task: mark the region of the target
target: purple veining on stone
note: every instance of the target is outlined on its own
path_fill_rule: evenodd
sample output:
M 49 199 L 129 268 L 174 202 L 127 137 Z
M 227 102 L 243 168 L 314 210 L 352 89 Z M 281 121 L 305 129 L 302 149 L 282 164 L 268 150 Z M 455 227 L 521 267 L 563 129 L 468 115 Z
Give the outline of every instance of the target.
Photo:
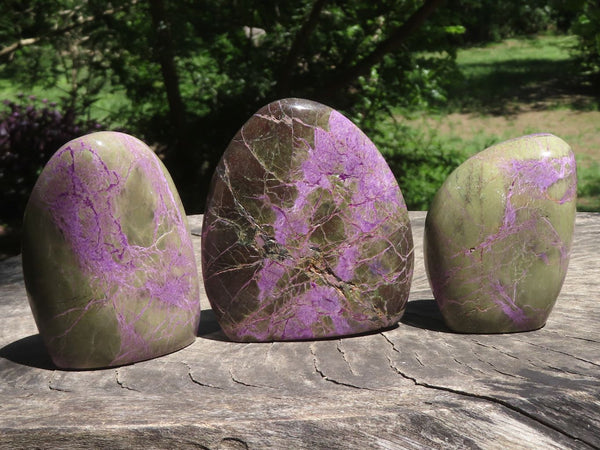
M 544 325 L 558 295 L 568 267 L 575 218 L 576 168 L 574 155 L 566 143 L 553 135 L 539 134 L 512 140 L 490 148 L 472 157 L 455 171 L 438 191 L 430 209 L 426 223 L 425 244 L 426 267 L 434 295 L 449 326 L 457 331 L 476 332 L 502 332 L 531 330 Z
M 200 311 L 196 265 L 184 211 L 168 173 L 155 155 L 139 140 L 121 133 L 100 132 L 82 137 L 63 146 L 52 158 L 42 173 L 31 196 L 25 218 L 24 268 L 30 301 L 40 331 L 56 364 L 62 367 L 79 368 L 119 365 L 150 358 L 173 351 L 192 342 L 198 325 Z M 55 276 L 65 288 L 55 292 L 47 285 Z M 88 342 L 78 337 L 86 333 L 99 335 Z M 40 236 L 40 224 L 51 229 L 47 236 Z M 44 255 L 39 247 L 46 247 L 52 254 Z M 110 350 L 100 348 L 104 338 Z M 77 286 L 69 282 L 69 278 L 77 280 Z
M 412 239 L 405 205 L 396 181 L 384 160 L 370 140 L 346 118 L 330 108 L 308 101 L 291 99 L 272 103 L 263 108 L 246 123 L 225 152 L 213 179 L 203 230 L 203 274 L 208 297 L 223 329 L 232 339 L 262 341 L 318 338 L 364 332 L 395 324 L 403 312 L 412 275 Z

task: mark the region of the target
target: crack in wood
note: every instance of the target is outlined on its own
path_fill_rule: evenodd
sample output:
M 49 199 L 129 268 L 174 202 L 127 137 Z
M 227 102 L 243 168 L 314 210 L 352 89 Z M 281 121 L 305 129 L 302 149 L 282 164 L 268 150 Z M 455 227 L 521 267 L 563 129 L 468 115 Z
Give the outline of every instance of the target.
M 414 355 L 415 359 L 418 363 L 420 366 L 425 367 L 425 364 L 421 361 L 420 356 L 415 350 Z
M 598 364 L 592 361 L 588 360 L 584 358 L 581 358 L 564 351 L 554 349 L 543 345 L 537 344 L 530 342 L 525 342 L 528 344 L 535 347 L 543 349 L 543 350 L 552 352 L 564 355 L 572 358 L 579 361 L 592 365 L 596 367 L 600 367 L 600 364 Z
M 325 381 L 330 382 L 337 385 L 361 390 L 371 390 L 369 388 L 339 381 L 328 376 L 319 368 L 317 356 L 315 352 L 314 348 L 311 344 L 310 351 L 313 358 L 313 366 L 316 373 Z
M 191 381 L 193 383 L 202 387 L 205 387 L 222 390 L 222 388 L 218 386 L 214 386 L 214 385 L 208 383 L 204 383 L 198 380 L 193 376 L 191 367 L 188 363 L 183 363 L 184 365 L 188 370 L 188 377 Z
M 492 370 L 501 375 L 508 377 L 515 378 L 520 380 L 524 380 L 525 378 L 521 376 L 506 372 L 502 371 L 503 370 L 498 369 L 494 363 L 484 358 L 481 358 L 477 352 L 473 352 L 473 356 L 475 356 L 478 361 L 485 365 L 489 366 Z M 499 353 L 504 353 L 492 347 L 482 345 L 487 348 L 492 348 L 495 350 L 499 351 Z M 485 374 L 485 371 L 478 370 L 481 372 Z M 506 356 L 511 356 L 510 354 Z
M 594 343 L 596 344 L 600 344 L 600 340 L 596 340 L 577 336 L 569 335 L 565 334 L 564 337 L 565 338 L 580 340 L 586 342 Z
M 451 359 L 461 367 L 465 367 L 469 370 L 478 372 L 485 376 L 487 374 L 486 372 L 467 363 L 459 360 L 459 359 L 455 357 Z M 482 362 L 482 361 L 477 355 L 474 351 L 472 356 L 475 356 L 478 361 Z
M 48 383 L 48 388 L 53 391 L 68 393 L 73 392 L 72 390 L 68 389 L 61 388 L 52 386 L 51 382 Z
M 120 373 L 118 369 L 116 370 L 115 371 L 115 379 L 117 384 L 123 389 L 130 390 L 128 391 L 140 392 L 140 391 L 134 388 L 127 386 L 119 377 Z
M 519 360 L 519 358 L 518 357 L 499 348 L 495 346 L 486 344 L 482 342 L 476 340 L 472 341 L 477 345 L 488 349 L 491 349 L 497 352 L 506 356 L 514 359 Z
M 525 380 L 525 377 L 518 375 L 513 374 L 506 372 L 503 371 L 499 369 L 492 363 L 488 361 L 486 363 L 497 373 L 504 376 L 514 378 L 520 380 Z
M 416 378 L 405 373 L 396 366 L 390 356 L 387 356 L 388 361 L 391 369 L 403 378 L 412 381 L 417 386 L 466 397 L 499 405 L 525 417 L 568 438 L 586 445 L 594 449 L 599 449 L 599 447 L 584 439 L 573 435 L 567 431 L 554 424 L 550 421 L 537 416 L 505 400 L 484 394 L 480 394 L 450 387 L 432 384 L 426 382 L 420 381 Z M 401 353 L 393 343 L 383 332 L 382 335 L 396 353 Z
M 274 389 L 270 386 L 262 385 L 257 385 L 244 382 L 238 379 L 237 379 L 233 373 L 232 369 L 230 369 L 229 372 L 231 380 L 236 384 L 238 384 L 246 387 L 261 388 Z
M 347 366 L 352 375 L 356 376 L 357 375 L 354 370 L 348 359 L 344 350 L 342 347 L 342 340 L 340 339 L 337 344 L 336 346 L 337 350 L 341 355 Z
M 589 375 L 585 375 L 580 372 L 572 370 L 568 370 L 567 368 L 557 367 L 559 366 L 548 365 L 547 367 L 552 370 L 561 373 L 568 375 L 576 375 L 580 377 L 584 377 L 594 379 L 598 378 L 596 377 L 592 377 Z
M 48 381 L 48 388 L 53 391 L 69 393 L 69 392 L 73 392 L 72 390 L 54 386 L 53 387 L 54 377 L 56 373 L 57 372 L 53 372 L 49 380 Z
M 237 449 L 241 450 L 245 450 L 250 448 L 247 442 L 239 438 L 233 437 L 226 437 L 221 440 L 219 444 L 219 448 L 226 449 L 237 450 Z

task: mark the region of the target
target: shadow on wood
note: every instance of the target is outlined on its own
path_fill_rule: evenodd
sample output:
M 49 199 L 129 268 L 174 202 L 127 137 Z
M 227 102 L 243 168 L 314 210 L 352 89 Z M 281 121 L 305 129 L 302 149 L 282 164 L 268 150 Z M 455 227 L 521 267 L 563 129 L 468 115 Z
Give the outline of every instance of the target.
M 453 332 L 446 325 L 438 306 L 435 300 L 431 299 L 421 299 L 408 302 L 406 310 L 400 322 L 406 325 L 413 326 L 418 328 L 441 332 Z
M 39 334 L 35 334 L 15 341 L 7 345 L 0 349 L 0 357 L 25 366 L 48 370 L 56 370 L 57 368 L 52 361 L 47 351 Z
M 207 339 L 226 342 L 230 340 L 226 336 L 222 331 L 220 326 L 217 321 L 215 313 L 212 309 L 203 309 L 201 312 L 200 321 L 197 336 L 202 338 Z

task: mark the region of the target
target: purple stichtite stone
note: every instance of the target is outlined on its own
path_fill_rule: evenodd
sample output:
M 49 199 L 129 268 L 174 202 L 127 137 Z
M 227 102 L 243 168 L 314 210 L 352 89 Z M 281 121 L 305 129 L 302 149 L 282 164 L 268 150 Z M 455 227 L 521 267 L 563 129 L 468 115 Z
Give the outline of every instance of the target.
M 213 178 L 204 219 L 202 238 L 202 268 L 207 294 L 220 325 L 229 338 L 238 341 L 262 341 L 322 338 L 360 333 L 394 325 L 404 312 L 411 282 L 413 266 L 413 243 L 408 215 L 400 189 L 387 164 L 372 142 L 344 116 L 324 105 L 302 99 L 286 99 L 264 106 L 241 128 L 224 153 Z
M 537 134 L 511 140 L 486 149 L 467 160 L 450 175 L 435 196 L 427 216 L 424 245 L 426 267 L 433 292 L 445 320 L 450 328 L 458 332 L 485 333 L 514 332 L 532 330 L 544 326 L 558 296 L 567 271 L 574 228 L 577 183 L 575 157 L 568 144 L 551 134 Z
M 153 152 L 136 138 L 117 132 L 98 132 L 68 142 L 54 154 L 42 172 L 31 194 L 24 217 L 23 266 L 26 286 L 32 310 L 41 335 L 54 363 L 61 368 L 81 369 L 122 365 L 159 356 L 179 349 L 194 341 L 199 321 L 200 310 L 197 268 L 183 207 L 168 172 Z

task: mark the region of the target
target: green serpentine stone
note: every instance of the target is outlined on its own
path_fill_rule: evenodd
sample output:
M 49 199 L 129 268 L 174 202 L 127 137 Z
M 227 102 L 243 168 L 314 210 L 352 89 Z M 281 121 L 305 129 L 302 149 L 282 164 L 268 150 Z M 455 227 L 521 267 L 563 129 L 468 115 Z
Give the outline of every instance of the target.
M 235 136 L 223 155 L 213 178 L 204 219 L 202 239 L 202 269 L 207 294 L 222 329 L 231 339 L 239 341 L 260 341 L 310 339 L 361 333 L 395 325 L 404 312 L 411 282 L 413 266 L 413 246 L 409 219 L 402 195 L 395 179 L 384 159 L 370 140 L 344 116 L 328 107 L 308 100 L 286 99 L 269 104 L 254 114 Z
M 424 240 L 426 267 L 432 289 L 447 325 L 456 332 L 491 333 L 526 331 L 544 326 L 560 291 L 567 271 L 574 229 L 577 180 L 575 158 L 568 144 L 549 133 L 526 136 L 499 144 L 476 154 L 456 169 L 447 179 L 435 196 L 426 219 Z
M 44 168 L 32 192 L 25 212 L 23 230 L 23 269 L 30 305 L 40 333 L 54 363 L 61 368 L 89 368 L 121 365 L 151 358 L 177 350 L 191 343 L 195 339 L 200 313 L 197 270 L 184 210 L 170 176 L 156 155 L 143 142 L 125 134 L 113 132 L 98 132 L 76 139 L 62 146 Z

